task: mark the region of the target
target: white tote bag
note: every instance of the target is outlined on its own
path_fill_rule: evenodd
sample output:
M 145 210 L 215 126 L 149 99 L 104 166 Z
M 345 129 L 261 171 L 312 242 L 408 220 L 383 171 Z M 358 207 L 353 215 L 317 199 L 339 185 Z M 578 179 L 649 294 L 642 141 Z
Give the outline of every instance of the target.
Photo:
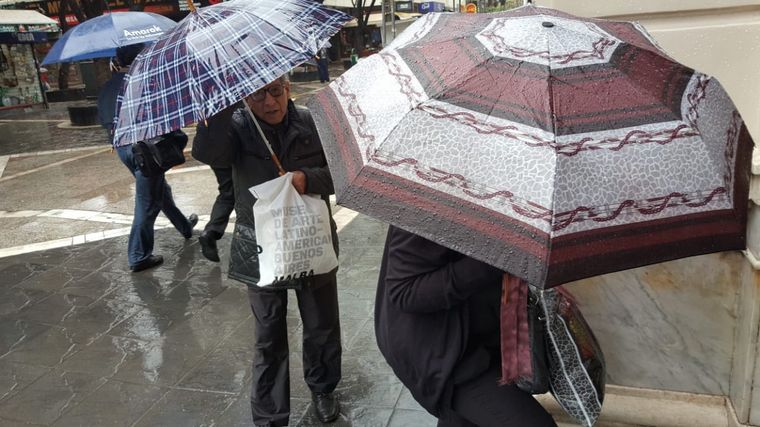
M 260 279 L 258 286 L 268 286 L 274 283 L 293 279 L 304 278 L 330 272 L 339 265 L 333 246 L 328 208 L 322 199 L 313 195 L 300 195 L 292 184 L 292 172 L 248 189 L 257 199 L 253 207 L 256 239 L 260 248 L 259 259 Z

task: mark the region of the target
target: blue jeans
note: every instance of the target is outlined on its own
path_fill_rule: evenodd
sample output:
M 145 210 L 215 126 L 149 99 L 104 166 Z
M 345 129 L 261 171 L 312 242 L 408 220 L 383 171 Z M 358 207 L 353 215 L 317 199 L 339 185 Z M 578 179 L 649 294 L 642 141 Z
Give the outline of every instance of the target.
M 134 216 L 129 238 L 128 249 L 128 262 L 130 266 L 134 266 L 152 255 L 154 243 L 154 224 L 159 212 L 163 211 L 166 216 L 178 231 L 186 238 L 190 238 L 192 234 L 192 226 L 187 218 L 175 205 L 170 187 L 166 182 L 164 175 L 150 178 L 143 175 L 137 167 L 130 146 L 117 147 L 117 153 L 120 159 L 136 179 L 135 190 L 135 203 Z

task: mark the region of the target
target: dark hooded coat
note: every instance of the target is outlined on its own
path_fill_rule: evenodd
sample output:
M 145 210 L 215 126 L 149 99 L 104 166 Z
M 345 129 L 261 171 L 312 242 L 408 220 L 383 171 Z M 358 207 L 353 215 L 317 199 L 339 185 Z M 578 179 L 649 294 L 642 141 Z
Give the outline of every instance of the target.
M 375 306 L 375 328 L 378 347 L 395 373 L 421 405 L 433 415 L 439 416 L 448 403 L 454 385 L 483 373 L 493 363 L 499 363 L 499 312 L 502 272 L 493 267 L 406 231 L 390 226 L 382 261 Z

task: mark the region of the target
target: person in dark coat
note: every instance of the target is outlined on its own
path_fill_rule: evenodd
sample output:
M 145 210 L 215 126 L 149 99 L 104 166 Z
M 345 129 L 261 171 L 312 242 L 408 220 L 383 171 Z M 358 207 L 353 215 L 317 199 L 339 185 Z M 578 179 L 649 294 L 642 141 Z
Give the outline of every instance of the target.
M 329 71 L 329 55 L 327 47 L 322 47 L 315 58 L 317 63 L 318 69 L 318 73 L 321 83 L 330 82 Z
M 198 220 L 197 214 L 192 214 L 186 217 L 175 204 L 170 185 L 166 182 L 164 174 L 148 177 L 141 172 L 135 159 L 130 145 L 116 147 L 116 153 L 135 179 L 135 200 L 134 215 L 129 238 L 127 255 L 129 268 L 133 272 L 138 272 L 155 267 L 163 263 L 163 256 L 153 254 L 154 240 L 154 223 L 159 213 L 163 212 L 180 234 L 187 239 L 192 238 L 192 231 Z M 143 48 L 143 43 L 118 48 L 116 52 L 118 69 L 100 91 L 98 98 L 98 111 L 101 124 L 108 132 L 110 142 L 113 136 L 113 122 L 115 115 L 117 98 L 122 88 L 125 71 Z M 187 138 L 181 131 L 177 131 L 183 136 L 186 143 Z
M 341 378 L 341 348 L 337 292 L 336 271 L 301 279 L 294 279 L 258 288 L 259 274 L 253 207 L 256 200 L 249 188 L 278 177 L 279 173 L 251 117 L 242 107 L 233 113 L 229 137 L 223 144 L 213 144 L 220 157 L 225 157 L 231 167 L 235 194 L 235 207 L 237 218 L 231 244 L 229 277 L 247 284 L 249 300 L 254 316 L 254 349 L 251 401 L 253 421 L 256 426 L 287 426 L 290 414 L 289 389 L 289 354 L 286 318 L 289 288 L 294 288 L 303 326 L 303 355 L 304 379 L 312 393 L 313 408 L 321 422 L 332 422 L 339 416 L 339 406 L 333 392 Z M 329 195 L 334 193 L 333 183 L 314 122 L 307 109 L 295 106 L 289 98 L 290 83 L 286 74 L 245 99 L 285 169 L 293 173 L 293 184 L 298 192 L 320 195 L 329 208 Z M 330 214 L 333 243 L 338 254 L 336 226 Z
M 378 284 L 375 311 L 375 328 L 378 347 L 395 373 L 424 408 L 439 419 L 438 426 L 548 427 L 556 426 L 550 414 L 529 394 L 512 385 L 498 385 L 501 369 L 499 330 L 502 272 L 491 266 L 398 228 L 391 226 L 388 231 Z
M 199 238 L 199 242 L 203 256 L 211 261 L 216 262 L 220 261 L 216 242 L 222 238 L 234 208 L 235 201 L 231 166 L 220 166 L 214 148 L 214 144 L 223 144 L 228 137 L 232 116 L 235 110 L 240 107 L 240 103 L 236 103 L 205 121 L 198 123 L 193 143 L 192 154 L 195 159 L 210 166 L 215 176 L 218 186 L 218 194 L 212 207 L 210 218 Z

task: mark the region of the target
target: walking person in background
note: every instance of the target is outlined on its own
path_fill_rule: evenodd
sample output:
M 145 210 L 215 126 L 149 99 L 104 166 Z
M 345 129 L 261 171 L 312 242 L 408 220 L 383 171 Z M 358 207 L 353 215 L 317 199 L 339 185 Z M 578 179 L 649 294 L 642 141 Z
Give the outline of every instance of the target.
M 236 103 L 205 121 L 198 123 L 196 135 L 193 141 L 192 154 L 195 159 L 210 166 L 216 178 L 218 186 L 218 194 L 212 207 L 210 218 L 199 238 L 199 242 L 203 256 L 213 262 L 220 262 L 217 241 L 221 239 L 227 226 L 230 216 L 234 209 L 235 200 L 231 166 L 219 166 L 227 164 L 216 157 L 218 152 L 215 148 L 215 144 L 226 144 L 230 134 L 231 119 L 234 112 L 242 104 Z
M 318 52 L 316 57 L 320 82 L 324 83 L 330 81 L 328 68 L 329 62 L 329 56 L 327 47 L 323 46 Z
M 551 415 L 528 393 L 513 385 L 498 385 L 501 373 L 500 332 L 500 309 L 503 271 L 411 233 L 391 226 L 387 236 L 378 285 L 375 312 L 375 327 L 378 347 L 395 373 L 424 408 L 439 419 L 438 427 L 557 427 Z
M 151 177 L 144 176 L 137 166 L 133 155 L 131 145 L 115 148 L 121 161 L 130 171 L 135 178 L 135 202 L 134 215 L 128 243 L 128 263 L 131 271 L 138 272 L 163 264 L 163 256 L 153 254 L 154 240 L 154 223 L 159 213 L 163 211 L 175 228 L 187 239 L 192 238 L 192 230 L 199 218 L 194 213 L 186 218 L 175 204 L 170 187 L 163 174 Z M 113 120 L 115 115 L 116 101 L 122 87 L 122 83 L 127 70 L 144 45 L 138 44 L 118 48 L 116 52 L 118 64 L 112 77 L 100 91 L 98 99 L 98 111 L 101 124 L 109 132 L 109 142 L 113 132 Z
M 289 424 L 290 402 L 289 354 L 287 323 L 288 289 L 294 289 L 303 327 L 303 361 L 304 379 L 312 393 L 312 406 L 318 419 L 325 424 L 339 417 L 339 404 L 333 393 L 341 377 L 341 362 L 342 352 L 337 293 L 336 272 L 288 280 L 265 287 L 258 286 L 260 276 L 252 205 L 257 201 L 248 188 L 279 177 L 279 173 L 263 140 L 248 112 L 241 108 L 233 113 L 229 138 L 209 144 L 208 150 L 216 150 L 220 160 L 224 158 L 232 168 L 237 218 L 231 244 L 229 277 L 246 284 L 254 322 L 254 347 L 251 400 L 252 418 L 256 426 L 285 426 Z M 299 193 L 319 195 L 329 208 L 329 195 L 334 193 L 333 183 L 314 122 L 308 110 L 295 105 L 290 99 L 290 82 L 285 74 L 245 99 L 285 170 L 293 173 L 292 184 Z M 334 247 L 338 253 L 336 225 L 329 215 Z

